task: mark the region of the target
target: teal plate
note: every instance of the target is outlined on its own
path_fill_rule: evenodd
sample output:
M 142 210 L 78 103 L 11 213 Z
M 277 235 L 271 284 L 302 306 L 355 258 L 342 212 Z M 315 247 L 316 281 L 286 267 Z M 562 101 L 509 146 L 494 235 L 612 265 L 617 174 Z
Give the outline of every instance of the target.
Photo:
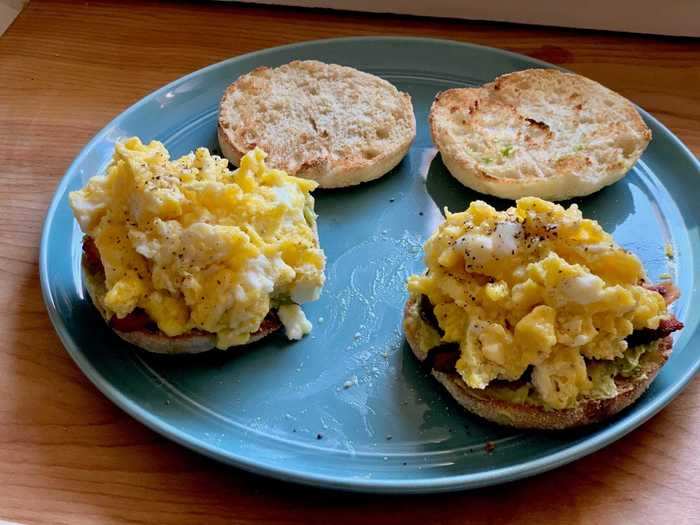
M 318 486 L 373 492 L 408 493 L 445 491 L 482 486 L 521 478 L 562 465 L 601 448 L 644 422 L 675 397 L 698 369 L 698 310 L 689 311 L 688 304 L 700 304 L 694 281 L 700 246 L 698 235 L 699 163 L 677 138 L 651 116 L 642 112 L 655 137 L 643 157 L 625 179 L 579 202 L 585 214 L 600 221 L 622 245 L 639 254 L 653 279 L 670 272 L 683 292 L 674 310 L 686 326 L 677 340 L 672 357 L 641 401 L 608 423 L 576 432 L 558 433 L 520 432 L 492 425 L 465 413 L 417 363 L 406 344 L 400 328 L 407 275 L 422 270 L 421 245 L 441 220 L 443 206 L 460 211 L 479 196 L 451 179 L 432 145 L 425 120 L 435 93 L 451 87 L 480 84 L 508 71 L 550 65 L 504 51 L 446 41 L 402 38 L 356 38 L 305 43 L 244 55 L 211 66 L 169 84 L 137 103 L 112 121 L 80 153 L 60 183 L 49 210 L 42 235 L 40 265 L 42 289 L 50 317 L 69 354 L 102 392 L 136 419 L 178 443 L 219 460 L 258 473 Z M 418 125 L 417 138 L 407 157 L 389 174 L 378 181 L 347 190 L 316 192 L 320 239 L 328 259 L 327 282 L 320 300 L 304 307 L 315 326 L 312 334 L 296 344 L 275 335 L 242 352 L 216 352 L 196 357 L 165 357 L 145 354 L 122 342 L 106 327 L 83 291 L 79 261 L 81 236 L 67 203 L 67 194 L 104 169 L 118 138 L 133 135 L 163 141 L 175 156 L 201 145 L 216 148 L 215 126 L 219 99 L 227 85 L 240 75 L 262 65 L 276 66 L 294 59 L 316 59 L 348 65 L 382 76 L 412 96 Z M 663 255 L 666 242 L 674 246 L 675 258 L 671 262 Z M 487 199 L 502 209 L 509 203 Z M 489 454 L 485 443 L 496 445 Z

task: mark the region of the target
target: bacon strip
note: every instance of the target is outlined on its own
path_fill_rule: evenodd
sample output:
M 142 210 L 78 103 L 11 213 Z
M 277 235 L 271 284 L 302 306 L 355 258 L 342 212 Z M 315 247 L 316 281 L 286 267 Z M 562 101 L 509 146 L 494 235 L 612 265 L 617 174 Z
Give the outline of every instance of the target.
M 266 316 L 261 323 L 259 328 L 256 332 L 250 335 L 255 335 L 263 333 L 270 333 L 275 331 L 279 329 L 282 325 L 277 314 L 276 310 L 270 310 Z
M 658 292 L 664 299 L 667 305 L 672 303 L 677 300 L 680 296 L 680 291 L 673 283 L 669 282 L 665 282 L 656 285 L 648 284 L 643 287 L 649 290 Z
M 458 360 L 460 356 L 460 346 L 456 343 L 445 343 L 433 348 L 429 350 L 425 360 L 423 361 L 423 365 L 430 370 L 435 370 L 448 373 L 454 371 Z
M 460 356 L 460 349 L 457 343 L 444 343 L 429 350 L 423 365 L 429 369 L 433 369 L 444 372 L 450 372 L 454 371 L 456 363 Z M 672 333 L 683 328 L 684 324 L 672 315 L 669 319 L 661 320 L 657 329 L 646 329 L 636 330 L 626 338 L 629 347 L 647 344 L 666 337 Z M 419 315 L 424 322 L 437 330 L 441 336 L 445 334 L 440 328 L 434 312 L 434 308 L 427 296 L 422 295 L 419 302 Z M 673 283 L 664 283 L 659 285 L 644 285 L 648 290 L 658 291 L 669 305 L 679 297 L 680 293 Z
M 439 323 L 434 313 L 434 307 L 426 295 L 421 295 L 419 303 L 419 314 L 422 320 L 427 324 L 436 330 L 440 335 L 440 336 L 444 335 L 444 332 L 439 325 Z
M 110 326 L 114 329 L 123 332 L 146 331 L 154 332 L 158 330 L 157 325 L 143 309 L 137 308 L 121 319 L 114 315 L 109 321 Z M 89 271 L 94 274 L 99 273 L 103 273 L 104 269 L 99 252 L 94 240 L 91 236 L 85 235 L 83 238 L 82 248 L 85 258 L 85 263 Z M 257 335 L 263 333 L 270 333 L 276 331 L 282 326 L 276 311 L 271 310 L 261 323 L 259 329 L 251 335 Z M 198 330 L 194 330 L 188 335 L 201 335 L 206 333 Z
M 123 318 L 119 318 L 115 315 L 112 316 L 109 322 L 110 326 L 114 329 L 123 332 L 146 331 L 152 332 L 157 331 L 157 327 L 146 311 L 140 308 L 137 308 Z
M 85 263 L 90 272 L 94 274 L 104 272 L 104 269 L 99 252 L 94 240 L 91 236 L 87 235 L 83 237 L 82 249 L 85 256 Z
M 644 329 L 636 330 L 626 338 L 629 348 L 643 344 L 647 344 L 666 337 L 675 331 L 682 329 L 684 325 L 673 316 L 668 319 L 661 320 L 657 329 Z
M 123 332 L 145 331 L 154 332 L 158 331 L 157 325 L 144 310 L 140 308 L 136 309 L 121 319 L 114 315 L 109 321 L 110 326 L 114 329 Z M 259 329 L 251 335 L 256 335 L 266 333 L 271 333 L 277 330 L 282 326 L 276 311 L 271 310 L 261 323 Z M 207 333 L 199 330 L 193 330 L 187 334 L 183 334 L 183 336 L 192 335 L 204 335 Z

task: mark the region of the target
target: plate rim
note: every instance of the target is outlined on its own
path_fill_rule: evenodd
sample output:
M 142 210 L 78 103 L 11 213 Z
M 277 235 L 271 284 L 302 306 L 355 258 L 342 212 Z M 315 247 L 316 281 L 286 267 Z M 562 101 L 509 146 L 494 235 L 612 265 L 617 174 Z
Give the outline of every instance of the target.
M 73 340 L 63 320 L 53 303 L 48 268 L 49 233 L 58 208 L 64 202 L 57 197 L 65 193 L 74 172 L 98 141 L 103 140 L 109 128 L 126 115 L 134 112 L 158 95 L 213 69 L 250 58 L 307 47 L 339 42 L 414 43 L 427 43 L 443 46 L 451 46 L 503 55 L 546 67 L 564 69 L 556 65 L 515 52 L 483 45 L 446 39 L 396 36 L 362 36 L 311 40 L 263 49 L 235 56 L 209 65 L 180 77 L 152 91 L 119 113 L 99 130 L 79 152 L 56 185 L 42 227 L 39 260 L 39 269 L 42 297 L 53 327 L 65 349 L 86 377 L 112 402 L 142 424 L 161 435 L 189 449 L 221 462 L 257 474 L 310 486 L 358 492 L 389 493 L 435 493 L 469 489 L 508 482 L 545 472 L 574 461 L 603 448 L 642 425 L 661 410 L 683 390 L 700 368 L 700 358 L 685 371 L 672 386 L 649 404 L 581 442 L 545 456 L 505 467 L 466 474 L 415 479 L 379 480 L 316 473 L 296 468 L 272 467 L 245 455 L 228 452 L 182 431 L 151 411 L 141 407 L 104 378 L 91 363 Z M 660 121 L 642 108 L 636 106 L 644 118 L 658 127 L 677 150 L 683 153 L 700 173 L 700 161 L 684 143 Z

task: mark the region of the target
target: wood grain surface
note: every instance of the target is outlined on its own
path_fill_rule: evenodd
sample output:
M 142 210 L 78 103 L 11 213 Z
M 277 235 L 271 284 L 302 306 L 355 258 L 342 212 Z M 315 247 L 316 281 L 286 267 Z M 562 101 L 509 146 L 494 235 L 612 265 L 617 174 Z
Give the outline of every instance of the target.
M 40 294 L 37 263 L 40 230 L 53 189 L 71 161 L 87 141 L 116 114 L 152 90 L 184 74 L 230 56 L 287 43 L 336 36 L 395 34 L 450 38 L 504 48 L 563 65 L 619 91 L 657 116 L 697 154 L 700 150 L 700 41 L 433 19 L 210 3 L 72 2 L 32 0 L 0 41 L 0 521 L 55 524 L 112 523 L 214 524 L 359 523 L 411 524 L 416 523 L 672 523 L 676 525 L 700 523 L 700 402 L 700 382 L 695 381 L 669 407 L 638 430 L 608 448 L 558 470 L 504 486 L 456 494 L 406 498 L 351 495 L 310 489 L 264 479 L 207 460 L 159 437 L 117 409 L 88 382 L 64 351 L 48 320 Z

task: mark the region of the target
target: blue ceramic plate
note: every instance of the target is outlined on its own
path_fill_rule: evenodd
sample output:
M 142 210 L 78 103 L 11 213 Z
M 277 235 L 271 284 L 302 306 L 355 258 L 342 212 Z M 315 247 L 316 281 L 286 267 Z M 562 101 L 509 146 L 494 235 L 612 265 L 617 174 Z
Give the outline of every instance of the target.
M 41 246 L 41 281 L 48 312 L 65 347 L 86 375 L 116 404 L 154 430 L 196 451 L 251 471 L 313 485 L 361 491 L 404 493 L 445 491 L 487 485 L 524 477 L 568 463 L 612 442 L 647 420 L 677 395 L 698 369 L 698 310 L 690 311 L 687 305 L 700 302 L 694 283 L 700 244 L 698 237 L 700 164 L 661 123 L 642 111 L 655 139 L 626 179 L 579 202 L 586 214 L 600 221 L 619 243 L 640 255 L 652 279 L 670 272 L 683 292 L 675 313 L 687 325 L 676 342 L 673 356 L 640 402 L 607 424 L 568 434 L 525 433 L 495 426 L 464 413 L 436 382 L 419 368 L 400 332 L 406 276 L 422 270 L 421 245 L 441 220 L 443 206 L 460 211 L 479 196 L 451 179 L 431 143 L 426 123 L 430 103 L 440 89 L 484 83 L 503 73 L 547 64 L 499 50 L 446 41 L 399 38 L 357 38 L 314 42 L 267 50 L 227 60 L 182 78 L 149 95 L 116 118 L 85 147 L 61 181 L 47 215 Z M 296 344 L 274 336 L 241 353 L 214 353 L 196 357 L 166 357 L 143 354 L 121 341 L 105 326 L 83 290 L 79 260 L 81 236 L 67 203 L 67 194 L 104 169 L 118 137 L 135 135 L 164 142 L 175 156 L 201 145 L 216 148 L 216 109 L 225 87 L 240 75 L 262 65 L 275 66 L 295 59 L 316 59 L 352 66 L 381 76 L 412 96 L 418 127 L 417 138 L 407 157 L 386 177 L 354 189 L 316 192 L 320 239 L 328 259 L 327 282 L 320 300 L 304 307 L 315 327 L 311 335 Z M 664 243 L 672 244 L 676 258 L 670 262 L 664 255 Z M 484 450 L 487 441 L 497 446 L 491 454 Z

